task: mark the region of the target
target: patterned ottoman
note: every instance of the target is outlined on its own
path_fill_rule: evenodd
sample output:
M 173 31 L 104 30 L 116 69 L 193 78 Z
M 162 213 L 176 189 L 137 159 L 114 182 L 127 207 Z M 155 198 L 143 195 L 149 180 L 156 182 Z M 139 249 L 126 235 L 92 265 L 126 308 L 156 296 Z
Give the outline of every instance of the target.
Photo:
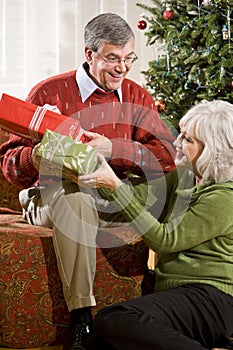
M 52 230 L 27 224 L 22 218 L 21 213 L 11 211 L 5 208 L 0 208 L 0 335 L 0 347 L 8 347 L 18 349 L 39 347 L 60 344 L 67 330 L 69 322 L 69 314 L 63 297 L 62 288 L 58 273 L 52 241 Z M 118 228 L 116 229 L 106 229 L 99 231 L 97 244 L 102 247 L 108 247 L 112 240 L 120 242 L 122 237 L 127 238 L 129 243 L 113 248 L 97 248 L 97 269 L 94 288 L 97 303 L 94 312 L 104 307 L 120 301 L 131 299 L 149 291 L 149 286 L 147 262 L 148 258 L 148 249 L 132 230 L 127 228 Z

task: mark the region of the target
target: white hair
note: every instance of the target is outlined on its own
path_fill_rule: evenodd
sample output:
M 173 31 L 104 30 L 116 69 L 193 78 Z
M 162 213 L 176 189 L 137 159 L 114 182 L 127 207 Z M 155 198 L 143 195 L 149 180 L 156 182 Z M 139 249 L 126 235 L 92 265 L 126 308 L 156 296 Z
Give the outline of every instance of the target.
M 220 100 L 215 100 L 211 101 L 205 101 L 191 108 L 181 119 L 179 123 L 180 127 L 185 127 L 186 131 L 202 143 L 204 147 L 203 151 L 197 161 L 196 166 L 198 172 L 202 177 L 201 182 L 212 181 L 218 183 L 233 180 L 233 105 L 228 102 Z

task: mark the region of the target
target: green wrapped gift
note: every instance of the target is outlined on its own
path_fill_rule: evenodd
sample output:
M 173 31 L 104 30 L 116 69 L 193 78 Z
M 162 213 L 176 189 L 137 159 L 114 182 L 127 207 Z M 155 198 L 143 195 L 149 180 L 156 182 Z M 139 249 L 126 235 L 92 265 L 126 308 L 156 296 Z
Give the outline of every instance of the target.
M 65 136 L 50 130 L 46 130 L 42 139 L 39 147 L 36 154 L 47 167 L 53 169 L 58 176 L 66 177 L 70 172 L 77 174 L 86 174 L 91 173 L 97 168 L 98 160 L 97 153 L 96 149 L 89 145 L 81 142 L 73 140 L 71 136 Z

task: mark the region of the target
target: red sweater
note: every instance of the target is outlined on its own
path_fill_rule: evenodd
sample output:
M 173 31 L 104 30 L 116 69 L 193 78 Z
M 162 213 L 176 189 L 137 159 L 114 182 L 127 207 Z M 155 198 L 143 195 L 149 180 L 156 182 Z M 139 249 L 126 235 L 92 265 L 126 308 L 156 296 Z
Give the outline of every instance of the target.
M 112 158 L 109 162 L 120 178 L 125 178 L 124 172 L 130 171 L 137 175 L 145 175 L 150 178 L 171 171 L 174 167 L 173 158 L 174 154 L 173 137 L 171 133 L 161 120 L 158 114 L 152 98 L 147 91 L 131 80 L 125 79 L 122 85 L 122 103 L 119 102 L 118 98 L 114 92 L 103 92 L 98 89 L 83 103 L 81 99 L 76 79 L 76 71 L 71 71 L 47 79 L 37 84 L 30 92 L 26 100 L 40 106 L 45 104 L 56 105 L 62 114 L 78 119 L 84 129 L 100 133 L 112 140 L 113 146 Z M 32 163 L 31 152 L 33 145 L 30 141 L 11 134 L 10 141 L 2 145 L 0 149 L 0 158 L 2 170 L 7 180 L 22 188 L 28 188 L 38 181 L 38 173 Z

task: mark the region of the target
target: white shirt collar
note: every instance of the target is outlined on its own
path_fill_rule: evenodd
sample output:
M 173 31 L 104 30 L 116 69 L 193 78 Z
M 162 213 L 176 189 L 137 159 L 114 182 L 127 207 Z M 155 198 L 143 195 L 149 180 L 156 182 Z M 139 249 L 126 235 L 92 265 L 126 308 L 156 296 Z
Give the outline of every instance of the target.
M 84 103 L 97 88 L 100 88 L 88 75 L 85 70 L 83 64 L 77 69 L 76 74 L 76 79 L 79 89 L 82 101 Z M 122 91 L 121 86 L 117 91 L 119 98 L 119 100 L 122 104 Z

